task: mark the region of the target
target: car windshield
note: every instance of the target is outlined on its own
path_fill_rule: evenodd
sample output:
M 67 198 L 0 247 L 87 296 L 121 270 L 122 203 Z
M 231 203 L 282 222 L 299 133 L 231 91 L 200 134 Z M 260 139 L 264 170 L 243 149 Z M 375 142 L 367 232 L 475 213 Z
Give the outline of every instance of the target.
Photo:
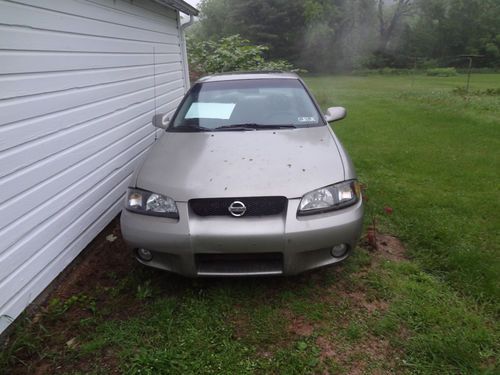
M 249 80 L 236 80 L 200 83 L 195 85 L 183 102 L 171 124 L 168 131 L 217 131 L 258 130 L 315 126 L 324 124 L 320 121 L 320 115 L 314 103 L 300 81 L 296 79 L 253 79 Z

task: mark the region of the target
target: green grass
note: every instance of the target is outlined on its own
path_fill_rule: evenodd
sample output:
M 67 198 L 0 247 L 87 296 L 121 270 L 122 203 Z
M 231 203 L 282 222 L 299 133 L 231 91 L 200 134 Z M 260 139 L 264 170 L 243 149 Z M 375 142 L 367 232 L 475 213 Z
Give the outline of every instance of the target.
M 396 262 L 360 248 L 340 267 L 332 267 L 292 278 L 228 280 L 193 280 L 176 277 L 135 264 L 111 270 L 105 286 L 94 280 L 85 280 L 86 289 L 67 299 L 51 299 L 37 321 L 21 318 L 0 354 L 0 374 L 39 373 L 103 374 L 113 371 L 128 374 L 226 374 L 383 373 L 440 374 L 499 373 L 500 330 L 498 325 L 500 273 L 498 238 L 499 204 L 500 96 L 478 94 L 487 89 L 500 87 L 500 75 L 473 75 L 474 96 L 462 97 L 451 91 L 465 82 L 464 76 L 437 78 L 423 76 L 311 77 L 306 79 L 322 106 L 345 105 L 350 113 L 347 119 L 334 125 L 334 129 L 350 153 L 362 182 L 367 186 L 367 225 L 375 217 L 380 230 L 399 236 L 407 246 L 410 259 Z M 69 348 L 67 341 L 76 337 L 76 346 Z M 394 208 L 391 215 L 384 213 L 387 206 Z
M 399 235 L 410 248 L 412 256 L 427 270 L 448 281 L 461 292 L 487 305 L 498 313 L 500 294 L 500 258 L 499 253 L 500 213 L 500 96 L 478 96 L 464 97 L 452 94 L 451 89 L 464 85 L 465 76 L 441 78 L 419 76 L 413 77 L 373 77 L 367 78 L 341 77 L 311 78 L 307 81 L 323 107 L 343 104 L 350 111 L 347 119 L 334 125 L 334 129 L 351 154 L 361 180 L 367 185 L 372 214 L 381 214 L 384 205 L 394 208 L 394 214 L 384 222 L 390 230 Z M 500 74 L 473 75 L 471 89 L 476 90 L 500 87 Z

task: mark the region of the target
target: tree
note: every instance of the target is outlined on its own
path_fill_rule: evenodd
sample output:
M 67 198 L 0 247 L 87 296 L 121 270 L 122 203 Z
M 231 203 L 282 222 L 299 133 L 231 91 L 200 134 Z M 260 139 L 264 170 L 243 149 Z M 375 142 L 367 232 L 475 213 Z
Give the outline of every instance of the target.
M 196 38 L 214 40 L 231 35 L 238 34 L 243 38 L 249 40 L 255 44 L 268 46 L 267 54 L 270 59 L 285 59 L 295 61 L 300 54 L 300 44 L 304 26 L 303 4 L 301 0 L 204 0 L 200 5 L 201 14 L 200 24 L 192 35 Z
M 268 46 L 267 57 L 285 59 L 309 70 L 329 72 L 341 69 L 350 69 L 361 62 L 373 48 L 374 40 L 375 9 L 373 0 L 256 0 L 252 1 L 242 0 L 204 0 L 201 5 L 202 18 L 194 34 L 196 38 L 214 40 L 237 33 L 253 43 Z
M 289 71 L 294 70 L 294 66 L 282 60 L 272 61 L 266 61 L 263 56 L 267 49 L 267 47 L 260 45 L 251 45 L 250 41 L 243 39 L 238 35 L 234 35 L 215 41 L 199 41 L 192 38 L 188 38 L 188 51 L 190 70 L 192 74 L 192 78 L 195 79 L 204 74 L 209 74 L 222 72 L 235 71 L 272 70 L 282 70 Z
M 402 25 L 403 21 L 403 18 L 408 17 L 412 14 L 414 5 L 413 0 L 397 0 L 395 5 L 388 7 L 383 0 L 378 0 L 378 9 L 379 33 L 380 39 L 379 50 L 382 52 L 386 52 L 391 41 L 394 37 L 394 35 L 398 27 Z M 388 14 L 390 8 L 392 8 L 392 14 Z
M 409 30 L 406 34 L 404 45 L 400 52 L 423 56 L 436 61 L 441 65 L 452 65 L 459 66 L 467 61 L 458 56 L 466 54 L 482 55 L 484 57 L 474 62 L 479 66 L 500 66 L 500 2 L 496 0 L 418 0 L 414 20 Z
M 351 70 L 359 67 L 380 68 L 387 66 L 400 68 L 413 67 L 416 56 L 441 65 L 456 65 L 458 56 L 464 54 L 476 54 L 485 56 L 476 63 L 485 66 L 500 66 L 500 0 L 251 0 L 204 0 L 201 4 L 201 18 L 199 24 L 190 31 L 194 39 L 215 41 L 238 33 L 250 43 L 267 47 L 262 53 L 266 58 L 287 60 L 298 66 L 316 72 L 329 72 Z

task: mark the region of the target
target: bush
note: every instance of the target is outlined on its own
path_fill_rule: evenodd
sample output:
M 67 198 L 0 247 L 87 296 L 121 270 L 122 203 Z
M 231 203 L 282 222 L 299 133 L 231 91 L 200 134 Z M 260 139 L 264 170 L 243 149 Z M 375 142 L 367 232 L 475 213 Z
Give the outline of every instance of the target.
M 239 35 L 233 35 L 228 37 L 223 38 L 218 41 L 200 41 L 190 38 L 187 39 L 187 44 L 189 64 L 193 79 L 205 74 L 210 74 L 223 72 L 240 71 L 272 70 L 293 71 L 299 71 L 293 65 L 284 60 L 269 61 L 265 61 L 263 55 L 269 48 L 261 45 L 250 45 L 249 41 L 240 37 Z
M 352 71 L 351 74 L 355 76 L 370 76 L 374 75 L 379 74 L 379 72 L 378 70 L 370 69 L 360 68 Z
M 472 96 L 500 96 L 500 88 L 490 88 L 482 90 L 471 90 L 467 91 L 465 87 L 457 87 L 452 90 L 454 94 L 462 96 L 467 96 L 465 95 Z
M 359 76 L 382 75 L 397 75 L 395 76 L 404 75 L 410 75 L 415 73 L 415 71 L 411 69 L 401 69 L 385 67 L 386 68 L 378 69 L 357 69 L 352 71 L 351 74 L 354 75 Z
M 485 74 L 500 73 L 500 68 L 484 67 L 480 68 L 473 68 L 471 69 L 471 73 L 476 74 Z M 467 74 L 469 70 L 468 68 L 457 68 L 457 72 L 460 73 Z
M 427 70 L 438 68 L 438 61 L 435 59 L 424 59 L 422 60 L 417 62 L 419 67 L 419 68 Z
M 427 69 L 426 71 L 426 75 L 430 76 L 443 77 L 449 77 L 459 75 L 454 67 L 449 67 L 447 68 L 437 68 Z
M 405 69 L 389 68 L 387 67 L 382 69 L 378 72 L 382 75 L 408 75 L 413 74 L 413 70 L 409 69 Z

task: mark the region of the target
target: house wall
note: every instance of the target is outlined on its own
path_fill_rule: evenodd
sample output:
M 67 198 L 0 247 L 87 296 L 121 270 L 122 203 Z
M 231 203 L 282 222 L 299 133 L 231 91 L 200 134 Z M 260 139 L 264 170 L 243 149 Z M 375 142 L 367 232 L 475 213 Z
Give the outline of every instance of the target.
M 0 333 L 21 313 L 108 223 L 120 210 L 125 189 L 135 166 L 157 135 L 150 121 L 155 113 L 173 112 L 186 90 L 178 24 L 179 13 L 147 0 L 122 1 L 118 0 L 0 0 Z

